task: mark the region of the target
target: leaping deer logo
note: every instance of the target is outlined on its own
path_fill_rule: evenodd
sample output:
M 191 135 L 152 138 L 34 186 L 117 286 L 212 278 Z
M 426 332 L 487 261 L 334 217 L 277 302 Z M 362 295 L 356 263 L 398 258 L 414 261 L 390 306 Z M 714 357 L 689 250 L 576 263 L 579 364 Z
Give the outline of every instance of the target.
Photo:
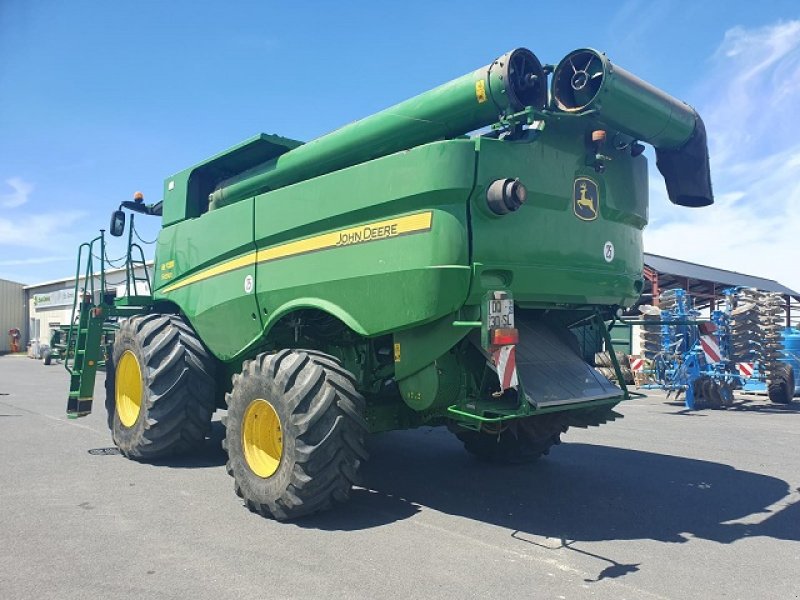
M 596 183 L 586 178 L 579 178 L 575 180 L 574 195 L 574 212 L 581 220 L 593 220 L 597 218 L 597 207 L 598 191 Z

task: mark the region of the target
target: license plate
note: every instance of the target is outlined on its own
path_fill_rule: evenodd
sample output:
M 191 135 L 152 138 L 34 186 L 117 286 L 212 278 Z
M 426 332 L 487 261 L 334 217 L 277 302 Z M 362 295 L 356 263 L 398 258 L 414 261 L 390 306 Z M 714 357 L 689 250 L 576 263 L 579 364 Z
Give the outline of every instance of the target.
M 488 302 L 488 329 L 497 329 L 514 328 L 514 311 L 513 300 L 503 292 L 495 292 L 492 297 Z

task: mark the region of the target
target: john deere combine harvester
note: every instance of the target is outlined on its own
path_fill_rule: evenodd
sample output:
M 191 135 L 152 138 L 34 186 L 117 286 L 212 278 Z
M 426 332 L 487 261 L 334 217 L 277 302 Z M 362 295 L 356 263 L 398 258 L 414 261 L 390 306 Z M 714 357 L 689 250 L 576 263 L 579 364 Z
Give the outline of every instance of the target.
M 227 408 L 225 445 L 236 491 L 252 510 L 280 519 L 299 517 L 346 499 L 366 456 L 364 434 L 423 425 L 447 425 L 473 454 L 495 461 L 524 462 L 544 454 L 570 426 L 598 425 L 618 416 L 611 409 L 630 394 L 607 381 L 584 360 L 599 348 L 579 345 L 590 329 L 613 352 L 607 327 L 621 307 L 633 305 L 642 290 L 642 231 L 648 220 L 648 177 L 642 142 L 653 144 L 672 203 L 697 207 L 712 203 L 704 125 L 694 110 L 614 65 L 602 54 L 586 49 L 571 52 L 557 67 L 543 66 L 531 51 L 519 48 L 458 79 L 308 143 L 262 134 L 166 179 L 162 203 L 124 202 L 112 219 L 111 234 L 123 233 L 126 209 L 161 216 L 151 294 L 108 302 L 84 295 L 68 411 L 75 418 L 91 412 L 94 367 L 101 322 L 110 315 L 128 315 L 117 333 L 106 374 L 108 421 L 116 444 L 129 458 L 149 459 L 187 450 L 205 438 L 215 408 Z

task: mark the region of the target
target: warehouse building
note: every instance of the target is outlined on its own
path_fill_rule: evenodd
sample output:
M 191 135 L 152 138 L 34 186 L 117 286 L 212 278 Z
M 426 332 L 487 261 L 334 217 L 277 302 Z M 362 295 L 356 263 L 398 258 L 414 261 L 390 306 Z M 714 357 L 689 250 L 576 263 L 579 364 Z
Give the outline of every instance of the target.
M 27 319 L 23 316 L 25 327 L 23 335 L 25 347 L 30 346 L 34 355 L 38 354 L 38 345 L 49 341 L 54 329 L 70 323 L 73 316 L 72 312 L 76 302 L 75 293 L 76 288 L 74 276 L 26 286 L 20 285 L 20 301 L 27 313 Z M 106 292 L 115 298 L 127 295 L 126 284 L 126 269 L 121 268 L 106 270 Z M 137 278 L 141 279 L 149 275 L 153 262 L 149 261 L 144 267 L 137 267 L 134 272 Z M 87 288 L 98 293 L 101 288 L 100 278 L 96 275 Z M 150 293 L 149 288 L 140 281 L 135 293 L 145 295 Z M 77 289 L 86 290 L 87 286 L 85 278 L 81 278 Z
M 24 284 L 0 279 L 0 353 L 10 352 L 14 350 L 11 344 L 19 344 L 20 348 L 24 348 L 25 332 L 27 319 L 26 314 L 26 304 L 24 298 Z
M 31 285 L 0 279 L 0 353 L 12 352 L 12 338 L 11 331 L 19 331 L 19 336 L 16 340 L 20 351 L 27 351 L 33 343 L 34 351 L 40 342 L 47 344 L 54 328 L 70 323 L 74 303 L 76 284 L 73 276 Z M 109 269 L 106 273 L 106 292 L 115 298 L 126 295 L 126 269 Z M 146 277 L 153 264 L 152 260 L 134 270 L 136 278 Z M 149 288 L 140 281 L 137 285 L 136 294 L 149 294 Z M 94 277 L 94 281 L 90 282 L 89 289 L 100 290 L 100 277 Z M 81 278 L 78 288 L 84 291 L 87 287 L 85 278 Z

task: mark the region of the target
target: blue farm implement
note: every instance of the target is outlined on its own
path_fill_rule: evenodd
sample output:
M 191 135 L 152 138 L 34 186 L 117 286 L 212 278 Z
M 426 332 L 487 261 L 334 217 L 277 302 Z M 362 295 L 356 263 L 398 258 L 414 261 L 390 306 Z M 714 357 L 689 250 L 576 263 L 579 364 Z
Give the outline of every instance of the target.
M 643 307 L 641 343 L 643 356 L 650 362 L 649 374 L 654 382 L 644 387 L 663 389 L 677 398 L 683 395 L 687 409 L 727 407 L 733 403 L 733 391 L 752 385 L 755 377 L 774 403 L 790 403 L 795 389 L 793 362 L 797 362 L 795 354 L 786 351 L 780 331 L 781 314 L 784 309 L 780 296 L 747 288 L 732 288 L 725 291 L 725 301 L 722 309 L 713 311 L 702 320 L 701 312 L 695 309 L 692 298 L 682 289 L 669 290 L 662 294 L 659 307 Z M 756 365 L 755 374 L 746 369 L 743 374 L 739 369 L 743 365 Z

